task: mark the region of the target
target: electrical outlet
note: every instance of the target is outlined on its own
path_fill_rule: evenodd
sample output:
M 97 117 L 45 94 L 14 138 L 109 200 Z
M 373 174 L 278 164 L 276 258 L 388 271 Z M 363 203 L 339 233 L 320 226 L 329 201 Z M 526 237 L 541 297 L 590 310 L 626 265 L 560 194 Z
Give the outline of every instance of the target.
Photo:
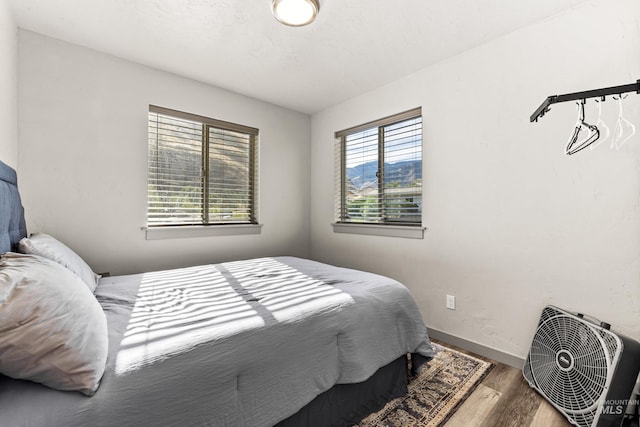
M 455 296 L 451 295 L 446 295 L 446 308 L 453 310 L 455 310 Z

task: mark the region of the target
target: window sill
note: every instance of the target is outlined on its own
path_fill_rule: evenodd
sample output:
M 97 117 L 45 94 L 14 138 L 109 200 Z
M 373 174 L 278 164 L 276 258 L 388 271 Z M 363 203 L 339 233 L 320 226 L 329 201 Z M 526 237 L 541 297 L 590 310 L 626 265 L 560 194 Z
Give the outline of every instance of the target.
M 383 225 L 355 224 L 339 223 L 333 223 L 332 225 L 335 233 L 343 233 L 369 235 L 406 238 L 423 239 L 424 235 L 425 227 L 405 226 Z
M 175 226 L 153 227 L 144 227 L 145 235 L 146 240 L 154 240 L 180 238 L 205 237 L 210 236 L 225 236 L 236 235 L 261 234 L 262 224 L 235 224 L 233 225 L 192 226 Z

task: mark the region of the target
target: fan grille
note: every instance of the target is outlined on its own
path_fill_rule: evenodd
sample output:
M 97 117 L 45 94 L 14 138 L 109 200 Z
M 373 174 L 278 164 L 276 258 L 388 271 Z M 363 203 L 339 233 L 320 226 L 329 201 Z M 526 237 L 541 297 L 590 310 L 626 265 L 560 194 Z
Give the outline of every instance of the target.
M 606 392 L 610 378 L 612 355 L 617 353 L 618 342 L 608 331 L 593 327 L 579 318 L 558 311 L 550 307 L 546 307 L 542 314 L 525 366 L 525 377 L 552 403 L 577 425 L 587 427 L 592 425 L 602 398 Z

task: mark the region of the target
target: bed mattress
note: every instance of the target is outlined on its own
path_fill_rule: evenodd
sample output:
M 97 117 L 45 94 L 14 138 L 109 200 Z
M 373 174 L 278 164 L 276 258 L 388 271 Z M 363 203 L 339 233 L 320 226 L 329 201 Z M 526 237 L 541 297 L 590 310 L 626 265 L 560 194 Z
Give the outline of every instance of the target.
M 92 398 L 79 393 L 58 391 L 33 383 L 0 376 L 0 424 L 10 426 L 238 426 L 271 426 L 295 413 L 321 393 L 335 385 L 363 382 L 382 367 L 408 352 L 433 357 L 426 329 L 414 300 L 403 284 L 382 276 L 291 257 L 263 258 L 140 274 L 102 278 L 95 293 L 107 316 L 109 328 L 109 353 L 106 370 L 99 389 Z

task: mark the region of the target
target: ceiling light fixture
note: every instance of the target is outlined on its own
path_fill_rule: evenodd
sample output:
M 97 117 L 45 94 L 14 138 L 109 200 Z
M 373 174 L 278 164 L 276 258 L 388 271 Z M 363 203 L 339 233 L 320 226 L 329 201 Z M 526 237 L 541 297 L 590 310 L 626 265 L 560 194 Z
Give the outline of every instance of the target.
M 319 11 L 319 4 L 318 0 L 272 0 L 272 13 L 277 20 L 285 25 L 297 27 L 307 25 L 314 21 Z

